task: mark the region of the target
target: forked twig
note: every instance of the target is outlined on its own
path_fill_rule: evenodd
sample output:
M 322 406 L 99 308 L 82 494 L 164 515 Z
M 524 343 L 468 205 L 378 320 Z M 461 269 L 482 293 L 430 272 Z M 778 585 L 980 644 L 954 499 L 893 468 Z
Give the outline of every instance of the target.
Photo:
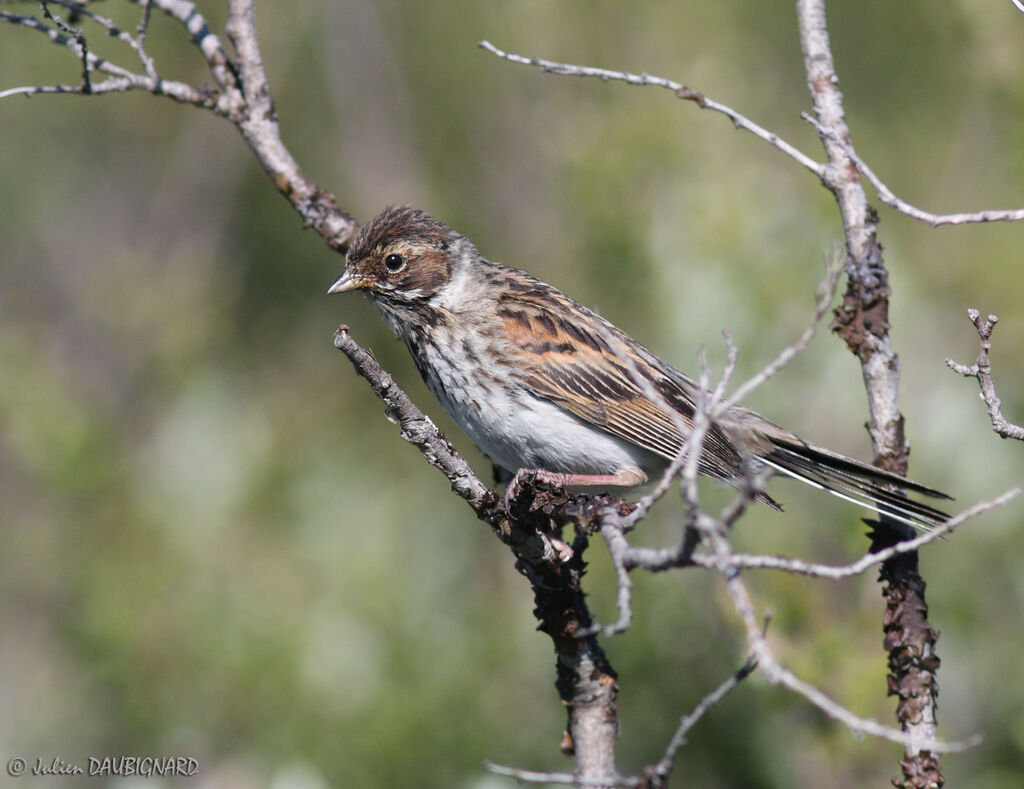
M 799 116 L 813 126 L 821 136 L 827 138 L 842 149 L 845 154 L 875 189 L 879 199 L 882 203 L 912 218 L 934 227 L 945 225 L 956 225 L 977 223 L 1024 221 L 1024 209 L 988 209 L 975 212 L 962 212 L 947 214 L 935 214 L 916 207 L 895 194 L 859 155 L 850 141 L 835 134 L 808 113 L 804 112 Z
M 980 397 L 986 403 L 993 430 L 1003 438 L 1024 440 L 1024 427 L 1009 422 L 1002 413 L 1001 401 L 996 392 L 991 373 L 991 365 L 989 354 L 991 347 L 991 337 L 998 319 L 997 315 L 990 315 L 983 321 L 978 310 L 971 308 L 968 312 L 968 316 L 978 332 L 980 343 L 980 350 L 976 361 L 970 365 L 959 364 L 950 358 L 946 358 L 945 363 L 952 370 L 966 377 L 973 377 L 978 380 L 980 387 Z

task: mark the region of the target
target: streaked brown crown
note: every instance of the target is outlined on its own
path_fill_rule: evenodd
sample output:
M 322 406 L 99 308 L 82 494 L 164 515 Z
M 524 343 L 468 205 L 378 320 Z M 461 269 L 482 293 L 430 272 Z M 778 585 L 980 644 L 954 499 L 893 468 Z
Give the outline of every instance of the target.
M 397 206 L 389 205 L 361 229 L 351 246 L 347 256 L 349 261 L 357 260 L 373 255 L 398 242 L 412 240 L 445 251 L 457 234 L 446 225 L 434 219 L 424 212 L 409 205 Z

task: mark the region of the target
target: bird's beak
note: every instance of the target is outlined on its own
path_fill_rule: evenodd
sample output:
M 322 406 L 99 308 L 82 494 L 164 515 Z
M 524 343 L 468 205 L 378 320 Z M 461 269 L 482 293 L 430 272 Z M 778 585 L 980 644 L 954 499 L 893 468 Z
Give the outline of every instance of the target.
M 333 294 L 340 293 L 365 287 L 365 282 L 360 278 L 355 276 L 350 272 L 347 269 L 338 280 L 328 289 L 327 294 Z

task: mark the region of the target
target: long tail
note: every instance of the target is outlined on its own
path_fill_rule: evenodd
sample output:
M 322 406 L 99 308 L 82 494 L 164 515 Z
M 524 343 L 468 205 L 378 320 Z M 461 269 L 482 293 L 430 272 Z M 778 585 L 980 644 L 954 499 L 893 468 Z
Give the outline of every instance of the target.
M 919 529 L 927 531 L 949 519 L 948 514 L 927 504 L 911 500 L 904 491 L 910 491 L 930 497 L 951 500 L 948 495 L 897 475 L 826 450 L 795 440 L 772 436 L 773 450 L 759 458 L 774 469 L 810 485 Z

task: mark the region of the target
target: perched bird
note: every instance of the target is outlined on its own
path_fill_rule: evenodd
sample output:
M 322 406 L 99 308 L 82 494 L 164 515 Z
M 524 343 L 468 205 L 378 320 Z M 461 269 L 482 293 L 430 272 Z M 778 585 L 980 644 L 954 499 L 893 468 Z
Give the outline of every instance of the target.
M 461 428 L 497 464 L 510 472 L 538 470 L 541 478 L 558 485 L 635 486 L 662 472 L 677 454 L 693 423 L 698 384 L 659 358 L 603 318 L 530 274 L 484 259 L 470 240 L 416 208 L 391 206 L 363 227 L 348 251 L 344 273 L 327 292 L 361 291 L 370 297 L 395 335 L 405 342 L 426 385 Z M 734 485 L 742 481 L 746 458 L 911 525 L 926 529 L 948 519 L 942 511 L 908 498 L 904 490 L 944 499 L 948 495 L 809 443 L 748 409 L 736 406 L 727 411 L 707 432 L 699 462 L 699 472 Z M 777 510 L 781 507 L 765 493 L 757 497 Z

